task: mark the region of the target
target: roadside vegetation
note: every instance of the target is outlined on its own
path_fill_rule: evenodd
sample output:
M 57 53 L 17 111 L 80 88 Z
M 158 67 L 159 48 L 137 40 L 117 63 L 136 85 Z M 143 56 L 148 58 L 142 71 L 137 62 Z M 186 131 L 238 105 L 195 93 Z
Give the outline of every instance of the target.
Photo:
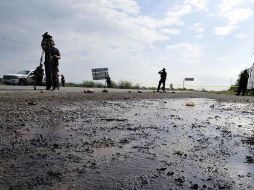
M 237 91 L 238 87 L 238 85 L 234 85 L 230 86 L 231 87 L 227 90 L 219 91 L 208 91 L 211 93 L 221 94 L 230 95 L 235 95 Z
M 111 80 L 111 84 L 112 88 L 127 89 L 149 89 L 151 88 L 142 87 L 137 83 L 138 84 L 134 84 L 131 82 L 126 80 L 122 80 L 118 82 L 112 81 Z M 107 87 L 105 83 L 90 81 L 84 81 L 81 83 L 66 83 L 66 86 L 71 87 L 78 87 L 95 88 L 105 88 Z

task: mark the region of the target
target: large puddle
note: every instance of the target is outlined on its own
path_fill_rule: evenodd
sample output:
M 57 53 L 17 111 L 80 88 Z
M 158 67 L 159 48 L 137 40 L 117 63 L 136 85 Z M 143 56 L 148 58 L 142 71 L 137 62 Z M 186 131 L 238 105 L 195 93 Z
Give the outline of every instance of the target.
M 252 189 L 254 185 L 254 164 L 250 158 L 254 158 L 253 139 L 253 134 L 254 113 L 252 104 L 227 103 L 206 99 L 161 99 L 157 100 L 125 101 L 118 102 L 114 101 L 105 101 L 95 105 L 91 102 L 88 104 L 75 107 L 65 107 L 59 110 L 70 113 L 71 120 L 53 123 L 49 126 L 38 126 L 32 124 L 19 130 L 23 139 L 27 140 L 30 145 L 37 148 L 34 152 L 37 156 L 30 158 L 32 160 L 44 160 L 40 163 L 33 163 L 33 172 L 42 179 L 52 178 L 56 179 L 52 184 L 42 183 L 36 187 L 50 187 L 54 189 L 64 188 L 89 189 L 194 189 Z M 31 171 L 23 167 L 23 160 L 19 165 L 26 173 Z M 57 174 L 61 172 L 61 177 L 53 176 Z M 18 178 L 27 179 L 25 175 Z M 54 170 L 53 174 L 47 171 Z M 38 155 L 42 154 L 43 158 Z

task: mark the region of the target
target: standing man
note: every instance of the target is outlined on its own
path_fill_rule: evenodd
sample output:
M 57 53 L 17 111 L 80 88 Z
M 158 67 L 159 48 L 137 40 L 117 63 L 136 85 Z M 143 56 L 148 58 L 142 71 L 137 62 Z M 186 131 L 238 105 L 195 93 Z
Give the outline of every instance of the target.
M 41 45 L 42 49 L 45 53 L 45 57 L 44 64 L 45 68 L 46 82 L 46 90 L 50 90 L 50 89 L 52 85 L 52 71 L 51 54 L 51 43 L 50 41 L 52 40 L 52 36 L 50 36 L 46 31 L 42 36 L 43 38 L 41 42 Z
M 247 70 L 243 70 L 245 71 L 241 73 L 240 76 L 238 91 L 236 95 L 240 95 L 240 94 L 242 90 L 242 96 L 244 96 L 246 92 L 247 88 L 248 81 L 249 75 Z
M 111 79 L 109 75 L 108 76 L 107 74 L 106 79 L 107 88 L 111 88 Z
M 65 80 L 64 75 L 61 75 L 61 83 L 64 88 L 65 86 Z
M 165 69 L 164 67 L 162 70 L 157 73 L 160 74 L 161 79 L 160 80 L 158 85 L 157 92 L 159 92 L 161 84 L 163 85 L 162 88 L 163 92 L 165 92 L 165 85 L 167 74 L 166 70 Z
M 53 40 L 51 40 L 51 54 L 52 70 L 52 88 L 53 86 L 52 90 L 56 90 L 54 89 L 59 88 L 59 80 L 58 75 L 59 69 L 58 70 L 59 61 L 57 60 L 61 59 L 60 53 L 58 49 L 56 47 L 55 49 L 55 44 Z
M 45 53 L 45 59 L 44 66 L 45 64 L 46 83 L 46 90 L 50 90 L 53 85 L 53 89 L 51 90 L 55 90 L 56 87 L 58 87 L 58 59 L 61 59 L 60 54 L 58 49 L 54 47 L 54 42 L 51 35 L 50 36 L 47 32 L 42 35 L 43 39 L 42 38 L 41 46 L 43 50 Z

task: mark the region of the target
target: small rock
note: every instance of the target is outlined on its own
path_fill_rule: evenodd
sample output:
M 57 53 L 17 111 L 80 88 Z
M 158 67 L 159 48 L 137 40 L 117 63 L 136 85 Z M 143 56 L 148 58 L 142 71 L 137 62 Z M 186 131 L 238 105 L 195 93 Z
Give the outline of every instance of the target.
M 198 184 L 194 184 L 189 188 L 194 189 L 198 189 Z
M 171 171 L 166 174 L 169 176 L 173 176 L 174 174 L 175 173 Z
M 119 142 L 119 143 L 124 144 L 128 144 L 130 142 L 128 138 L 123 138 L 125 139 L 121 139 Z
M 84 90 L 84 93 L 94 93 L 94 91 L 92 90 Z
M 168 168 L 161 167 L 163 168 L 159 168 L 155 170 L 159 171 L 164 171 Z
M 254 158 L 251 156 L 246 156 L 246 159 L 247 163 L 251 164 L 254 163 Z
M 180 186 L 181 185 L 185 182 L 185 177 L 183 175 L 182 177 L 176 178 L 175 179 L 176 184 Z
M 195 106 L 195 103 L 193 102 L 188 102 L 184 105 L 187 106 Z
M 106 93 L 110 92 L 106 89 L 105 89 L 101 92 Z
M 30 101 L 29 103 L 28 101 L 28 105 L 37 105 L 34 101 Z

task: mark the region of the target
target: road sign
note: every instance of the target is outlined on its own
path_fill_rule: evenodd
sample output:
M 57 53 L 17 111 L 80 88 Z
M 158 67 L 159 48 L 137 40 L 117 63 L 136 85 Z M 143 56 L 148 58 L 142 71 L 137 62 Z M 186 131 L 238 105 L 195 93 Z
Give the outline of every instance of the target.
M 194 78 L 186 78 L 183 80 L 188 81 L 194 81 Z
M 92 74 L 93 80 L 101 80 L 106 79 L 106 77 L 108 74 L 108 68 L 95 68 L 97 69 L 92 69 Z

